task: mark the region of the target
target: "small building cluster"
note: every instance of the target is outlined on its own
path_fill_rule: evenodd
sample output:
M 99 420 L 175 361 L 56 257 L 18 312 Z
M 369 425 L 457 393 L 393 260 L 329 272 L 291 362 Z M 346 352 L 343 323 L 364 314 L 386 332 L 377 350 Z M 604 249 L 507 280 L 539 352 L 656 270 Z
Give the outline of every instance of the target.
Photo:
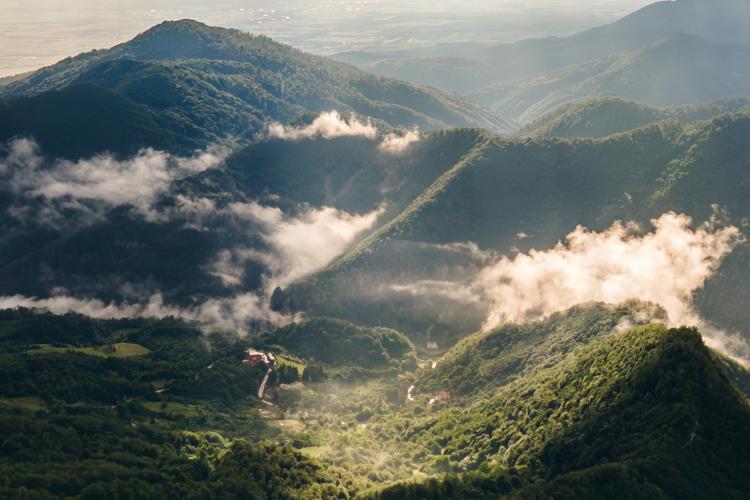
M 430 398 L 429 404 L 431 405 L 435 403 L 450 403 L 451 399 L 451 394 L 447 391 L 440 391 L 435 393 L 431 399 Z
M 271 366 L 275 365 L 275 356 L 271 353 L 267 353 L 256 350 L 250 347 L 246 352 L 245 358 L 243 360 L 243 364 L 251 367 L 259 364 L 263 364 L 267 366 Z

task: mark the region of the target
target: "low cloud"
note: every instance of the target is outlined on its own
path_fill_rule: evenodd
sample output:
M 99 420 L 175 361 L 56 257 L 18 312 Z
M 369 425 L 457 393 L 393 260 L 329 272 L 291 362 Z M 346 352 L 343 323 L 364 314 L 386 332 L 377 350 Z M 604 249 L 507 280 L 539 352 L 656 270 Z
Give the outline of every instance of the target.
M 31 298 L 18 295 L 0 297 L 0 309 L 23 307 L 46 310 L 58 314 L 74 312 L 101 319 L 145 317 L 152 318 L 174 317 L 197 323 L 206 331 L 229 331 L 242 335 L 254 330 L 259 326 L 286 324 L 295 318 L 270 310 L 270 298 L 276 286 L 282 286 L 320 269 L 329 263 L 350 245 L 356 237 L 375 223 L 382 208 L 363 215 L 353 214 L 327 207 L 306 209 L 295 215 L 289 215 L 274 207 L 264 206 L 255 202 L 230 204 L 226 209 L 218 209 L 210 199 L 177 198 L 175 210 L 194 213 L 197 218 L 217 215 L 230 215 L 249 224 L 265 243 L 265 249 L 239 247 L 220 251 L 210 266 L 210 272 L 227 286 L 234 287 L 242 284 L 247 263 L 253 261 L 263 264 L 269 271 L 264 280 L 261 291 L 240 293 L 234 297 L 210 299 L 190 307 L 178 307 L 165 304 L 160 294 L 154 294 L 140 302 L 108 303 L 95 299 L 78 298 L 61 294 L 46 298 Z
M 633 299 L 654 302 L 664 307 L 673 323 L 695 323 L 696 317 L 692 302 L 693 293 L 702 287 L 718 268 L 722 261 L 742 240 L 741 232 L 734 226 L 719 227 L 713 220 L 695 229 L 691 228 L 692 221 L 688 216 L 668 213 L 652 221 L 653 231 L 647 234 L 640 234 L 636 225 L 616 223 L 606 231 L 598 233 L 579 226 L 566 237 L 566 241 L 547 251 L 535 251 L 501 259 L 481 272 L 473 285 L 492 306 L 484 327 L 491 328 L 504 323 L 545 316 L 582 303 L 598 301 L 617 304 Z
M 152 205 L 160 195 L 169 191 L 174 181 L 215 167 L 220 164 L 228 153 L 225 149 L 214 147 L 188 158 L 177 157 L 165 152 L 146 148 L 127 160 L 118 160 L 109 154 L 100 154 L 88 159 L 72 161 L 62 159 L 46 162 L 41 155 L 39 146 L 31 139 L 17 139 L 8 144 L 8 154 L 0 163 L 0 173 L 14 191 L 27 197 L 41 198 L 68 208 L 74 205 L 102 203 L 109 206 L 132 205 L 145 215 L 153 213 Z
M 108 303 L 94 299 L 82 299 L 63 295 L 40 299 L 25 297 L 20 295 L 0 297 L 0 309 L 9 309 L 21 307 L 44 310 L 57 314 L 63 314 L 74 312 L 98 319 L 142 318 L 160 318 L 173 317 L 197 323 L 207 331 L 231 331 L 243 335 L 249 332 L 253 323 L 282 325 L 290 322 L 293 318 L 271 311 L 258 295 L 248 293 L 225 299 L 211 299 L 193 307 L 178 307 L 165 305 L 161 294 L 152 295 L 145 303 Z
M 462 282 L 421 281 L 391 286 L 393 292 L 407 292 L 415 296 L 430 296 L 448 299 L 459 305 L 486 306 L 486 316 L 482 329 L 488 330 L 507 323 L 538 319 L 580 304 L 595 302 L 618 304 L 634 300 L 658 304 L 667 312 L 669 325 L 686 325 L 699 327 L 708 345 L 746 364 L 750 364 L 750 346 L 738 336 L 721 331 L 702 319 L 694 307 L 693 296 L 715 273 L 723 261 L 744 238 L 737 227 L 719 224 L 715 218 L 693 229 L 690 216 L 668 213 L 651 221 L 652 229 L 645 233 L 635 224 L 616 223 L 606 231 L 598 233 L 579 226 L 552 249 L 531 251 L 511 256 L 495 257 L 472 277 Z
M 370 121 L 362 122 L 355 116 L 345 120 L 337 111 L 322 112 L 311 124 L 304 127 L 285 126 L 279 123 L 274 123 L 269 126 L 268 137 L 293 141 L 321 137 L 325 139 L 330 139 L 347 136 L 355 136 L 364 137 L 372 140 L 376 139 L 378 132 Z
M 217 263 L 217 275 L 223 276 L 231 281 L 238 278 L 238 273 L 230 273 L 228 264 L 233 261 L 241 264 L 243 260 L 254 259 L 266 265 L 271 271 L 267 284 L 272 289 L 278 286 L 284 286 L 304 276 L 323 268 L 344 251 L 359 234 L 372 227 L 383 210 L 382 208 L 363 214 L 351 214 L 331 207 L 309 208 L 294 216 L 287 215 L 279 208 L 261 205 L 255 201 L 250 203 L 231 203 L 228 210 L 240 218 L 249 220 L 256 224 L 261 237 L 269 247 L 269 252 L 260 253 L 254 250 L 236 249 L 230 254 L 222 253 Z
M 420 140 L 420 134 L 418 130 L 410 130 L 402 135 L 392 133 L 385 135 L 378 148 L 383 152 L 391 154 L 400 154 L 404 152 L 414 143 Z
M 321 137 L 328 140 L 340 137 L 362 137 L 374 141 L 379 139 L 380 135 L 378 130 L 369 119 L 363 122 L 355 116 L 345 119 L 336 111 L 322 112 L 311 124 L 303 127 L 286 126 L 279 123 L 274 123 L 269 126 L 268 137 L 283 140 L 296 141 Z M 383 136 L 378 148 L 383 154 L 402 154 L 414 143 L 422 138 L 417 128 L 403 132 L 395 133 L 389 133 Z

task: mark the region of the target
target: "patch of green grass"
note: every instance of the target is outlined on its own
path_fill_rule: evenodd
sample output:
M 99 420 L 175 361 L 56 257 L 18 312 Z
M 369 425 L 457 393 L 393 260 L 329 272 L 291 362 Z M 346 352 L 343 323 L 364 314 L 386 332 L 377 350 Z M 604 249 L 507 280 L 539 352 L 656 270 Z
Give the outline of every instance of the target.
M 114 354 L 111 354 L 115 357 L 126 357 L 141 356 L 149 354 L 150 350 L 147 348 L 138 344 L 130 343 L 117 343 L 113 345 L 114 349 Z
M 299 360 L 286 356 L 280 355 L 276 355 L 276 359 L 279 366 L 286 365 L 296 368 L 300 374 L 305 370 L 306 364 Z
M 151 411 L 159 413 L 163 413 L 167 415 L 180 416 L 188 418 L 193 418 L 200 415 L 200 410 L 196 405 L 177 402 L 147 402 L 142 403 L 144 407 Z
M 47 409 L 46 403 L 41 398 L 33 397 L 20 397 L 18 398 L 8 398 L 0 399 L 0 406 L 4 406 L 23 409 L 29 411 L 35 411 Z
M 137 356 L 142 356 L 150 353 L 149 349 L 138 344 L 128 343 L 116 343 L 111 345 L 97 346 L 85 346 L 81 347 L 69 346 L 54 346 L 47 344 L 40 344 L 37 348 L 29 351 L 43 354 L 56 353 L 77 352 L 92 356 L 125 358 Z
M 298 450 L 305 455 L 311 458 L 320 459 L 324 457 L 329 455 L 332 451 L 331 447 L 327 445 L 320 446 L 305 447 Z

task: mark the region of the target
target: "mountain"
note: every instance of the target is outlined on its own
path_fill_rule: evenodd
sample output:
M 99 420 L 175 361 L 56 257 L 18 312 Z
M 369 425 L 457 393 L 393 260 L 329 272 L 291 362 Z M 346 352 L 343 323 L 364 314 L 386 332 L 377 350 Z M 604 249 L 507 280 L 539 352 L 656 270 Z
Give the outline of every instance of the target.
M 634 129 L 659 121 L 673 119 L 685 123 L 701 120 L 707 120 L 722 114 L 750 111 L 750 104 L 746 98 L 740 98 L 724 101 L 718 101 L 701 105 L 673 108 L 658 108 L 619 97 L 594 97 L 571 102 L 561 105 L 522 128 L 518 134 L 522 136 L 564 137 L 601 137 Z
M 226 283 L 217 275 L 216 258 L 226 251 L 252 249 L 268 256 L 275 255 L 274 246 L 262 237 L 274 227 L 241 211 L 241 207 L 261 206 L 285 212 L 291 232 L 296 224 L 315 223 L 308 218 L 326 213 L 323 206 L 353 214 L 372 213 L 384 205 L 384 217 L 399 212 L 471 147 L 483 133 L 473 130 L 428 132 L 406 150 L 394 155 L 381 149 L 379 140 L 362 137 L 316 138 L 294 141 L 272 138 L 258 140 L 241 149 L 214 168 L 175 180 L 169 190 L 158 194 L 145 211 L 133 207 L 137 200 L 117 206 L 93 204 L 96 215 L 74 210 L 61 223 L 57 218 L 57 210 L 64 214 L 68 208 L 51 205 L 49 200 L 16 192 L 5 184 L 4 217 L 0 217 L 4 235 L 0 238 L 0 265 L 6 277 L 0 285 L 0 295 L 48 296 L 53 288 L 62 288 L 72 295 L 121 301 L 133 299 L 131 285 L 150 293 L 160 293 L 170 302 L 189 304 L 202 297 L 220 297 L 264 287 L 262 277 L 270 272 L 269 262 L 260 257 L 238 261 L 239 282 Z M 331 223 L 344 216 L 330 211 Z M 17 209 L 27 215 L 19 222 Z
M 575 65 L 532 79 L 501 84 L 478 90 L 469 94 L 470 98 L 503 116 L 510 116 L 525 124 L 562 104 L 575 100 L 596 96 L 619 96 L 656 106 L 681 106 L 747 95 L 750 91 L 747 81 L 747 69 L 750 58 L 750 45 L 721 45 L 710 43 L 695 35 L 677 35 L 634 52 L 598 59 Z
M 725 115 L 707 122 L 682 125 L 675 121 L 662 122 L 596 140 L 545 138 L 510 140 L 472 129 L 429 132 L 397 155 L 381 150 L 381 140 L 364 137 L 314 138 L 294 141 L 272 138 L 255 141 L 216 167 L 179 179 L 143 207 L 133 201 L 116 206 L 93 204 L 89 214 L 66 203 L 5 190 L 3 226 L 0 295 L 53 298 L 55 294 L 106 301 L 146 303 L 157 296 L 166 305 L 192 308 L 249 293 L 257 294 L 262 307 L 341 319 L 374 327 L 385 326 L 405 333 L 423 353 L 427 340 L 437 342 L 442 350 L 481 326 L 487 315 L 488 304 L 469 295 L 443 293 L 448 288 L 470 287 L 474 277 L 502 255 L 549 249 L 580 224 L 598 232 L 608 229 L 617 220 L 633 220 L 648 228 L 649 221 L 671 211 L 687 214 L 698 224 L 712 217 L 714 203 L 727 212 L 730 221 L 740 229 L 747 214 L 746 190 L 748 117 L 741 115 Z M 700 311 L 709 319 L 730 330 L 744 332 L 748 317 L 744 307 L 747 247 L 739 245 L 696 297 Z M 297 238 L 314 238 L 318 229 L 344 235 L 336 246 L 296 245 Z M 675 112 L 689 116 L 700 108 Z M 326 249 L 322 261 L 314 256 Z
M 722 365 L 702 343 L 700 335 L 694 329 L 667 329 L 663 325 L 653 324 L 610 331 L 617 322 L 616 315 L 608 325 L 591 320 L 606 318 L 606 309 L 592 312 L 585 307 L 537 324 L 507 328 L 458 345 L 448 355 L 444 372 L 477 370 L 467 377 L 483 392 L 472 400 L 453 393 L 453 401 L 416 416 L 405 410 L 400 417 L 376 422 L 391 439 L 432 447 L 432 460 L 446 470 L 475 472 L 417 484 L 403 484 L 384 489 L 375 498 L 496 498 L 500 495 L 516 498 L 643 498 L 743 498 L 748 472 L 734 466 L 744 460 L 743 441 L 750 423 L 747 397 L 735 387 Z M 516 344 L 525 345 L 527 333 L 543 341 L 556 356 L 540 367 L 522 364 L 506 378 L 498 378 L 483 370 L 487 363 L 498 365 L 497 357 L 512 359 Z M 582 343 L 568 352 L 556 349 L 558 333 L 565 323 Z M 491 341 L 494 345 L 488 353 L 481 348 Z M 579 336 L 592 334 L 587 341 Z
M 748 133 L 750 119 L 741 113 L 683 126 L 674 121 L 656 124 L 599 139 L 528 138 L 514 142 L 486 135 L 406 207 L 320 273 L 302 280 L 275 294 L 276 307 L 348 319 L 356 322 L 394 327 L 410 335 L 419 347 L 428 340 L 451 346 L 463 333 L 478 330 L 487 316 L 487 304 L 459 291 L 468 289 L 479 272 L 502 255 L 549 249 L 580 224 L 594 231 L 605 231 L 617 220 L 634 221 L 648 228 L 651 220 L 671 211 L 690 215 L 697 224 L 712 218 L 714 204 L 724 209 L 739 228 L 747 212 L 747 175 L 748 149 L 741 137 Z M 698 296 L 698 303 L 705 316 L 729 329 L 744 332 L 747 318 L 742 305 L 747 295 L 742 268 L 747 261 L 747 247 L 740 244 Z
M 172 123 L 168 130 L 180 130 L 184 141 L 171 151 L 181 152 L 197 142 L 203 145 L 232 138 L 248 139 L 261 132 L 271 121 L 290 122 L 305 114 L 335 109 L 343 113 L 370 117 L 387 126 L 429 129 L 456 126 L 479 126 L 506 132 L 512 129 L 509 124 L 460 100 L 433 89 L 416 87 L 402 81 L 373 76 L 348 65 L 307 54 L 262 36 L 255 36 L 235 30 L 211 27 L 194 21 L 185 20 L 163 23 L 114 48 L 85 53 L 0 85 L 0 98 L 16 110 L 34 105 L 26 101 L 12 103 L 14 99 L 36 97 L 46 103 L 57 100 L 60 113 L 69 116 L 66 128 L 50 130 L 41 118 L 27 117 L 25 121 L 6 127 L 0 140 L 23 134 L 48 138 L 50 154 L 72 153 L 77 145 L 83 150 L 109 150 L 121 154 L 133 153 L 131 143 L 143 147 L 163 143 L 168 146 L 173 138 L 161 137 L 158 128 L 151 136 L 144 136 L 144 113 L 153 113 Z M 82 135 L 94 122 L 113 119 L 100 116 L 107 109 L 119 109 L 125 106 L 133 109 L 121 115 L 124 130 L 114 138 Z M 78 114 L 78 109 L 91 106 L 80 91 L 62 98 L 56 93 L 75 85 L 95 85 L 99 114 L 92 119 L 89 112 Z M 59 150 L 54 149 L 60 142 L 67 145 Z M 133 137 L 126 133 L 133 128 Z
M 464 397 L 478 397 L 490 390 L 505 386 L 516 378 L 555 366 L 575 351 L 592 342 L 617 333 L 629 326 L 666 320 L 666 313 L 654 304 L 634 302 L 617 306 L 601 304 L 585 304 L 561 313 L 556 313 L 543 320 L 505 326 L 467 336 L 447 352 L 432 370 L 426 371 L 415 383 L 413 394 L 432 394 L 442 390 Z
M 525 40 L 513 43 L 499 45 L 464 55 L 411 59 L 383 60 L 363 66 L 379 73 L 456 92 L 467 92 L 498 83 L 529 79 L 560 70 L 564 67 L 602 58 L 618 53 L 631 52 L 682 34 L 695 35 L 713 45 L 746 45 L 750 43 L 745 25 L 750 17 L 750 7 L 742 0 L 679 0 L 674 1 L 660 1 L 645 7 L 616 22 L 567 37 Z M 467 73 L 472 75 L 471 79 L 464 78 Z

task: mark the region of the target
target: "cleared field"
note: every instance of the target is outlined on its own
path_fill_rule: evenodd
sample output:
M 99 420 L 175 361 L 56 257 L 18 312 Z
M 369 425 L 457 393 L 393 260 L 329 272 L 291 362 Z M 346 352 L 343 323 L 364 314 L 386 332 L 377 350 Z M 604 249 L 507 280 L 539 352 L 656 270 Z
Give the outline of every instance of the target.
M 117 343 L 113 345 L 114 349 L 113 357 L 126 357 L 141 356 L 146 355 L 150 353 L 149 349 L 141 345 L 132 343 Z
M 195 405 L 176 402 L 146 402 L 141 404 L 150 411 L 172 415 L 183 416 L 187 418 L 191 418 L 199 416 L 200 412 L 199 408 Z
M 273 421 L 272 423 L 289 432 L 303 432 L 306 427 L 304 423 L 298 420 L 294 419 L 286 419 L 282 420 Z
M 54 346 L 46 344 L 37 346 L 39 347 L 28 352 L 45 354 L 54 353 L 77 352 L 93 356 L 125 358 L 146 355 L 150 353 L 149 349 L 142 345 L 130 343 L 116 343 L 111 345 L 99 346 L 86 346 L 82 347 L 68 346 Z
M 47 409 L 45 402 L 41 398 L 31 397 L 20 397 L 18 398 L 12 398 L 0 399 L 0 406 L 18 408 L 29 411 L 35 411 Z
M 331 446 L 324 445 L 322 446 L 317 446 L 300 448 L 298 451 L 311 458 L 319 459 L 324 457 L 330 454 L 332 450 Z
M 299 372 L 301 374 L 306 366 L 303 362 L 297 360 L 286 356 L 280 355 L 276 355 L 276 359 L 279 366 L 284 365 L 295 367 Z

